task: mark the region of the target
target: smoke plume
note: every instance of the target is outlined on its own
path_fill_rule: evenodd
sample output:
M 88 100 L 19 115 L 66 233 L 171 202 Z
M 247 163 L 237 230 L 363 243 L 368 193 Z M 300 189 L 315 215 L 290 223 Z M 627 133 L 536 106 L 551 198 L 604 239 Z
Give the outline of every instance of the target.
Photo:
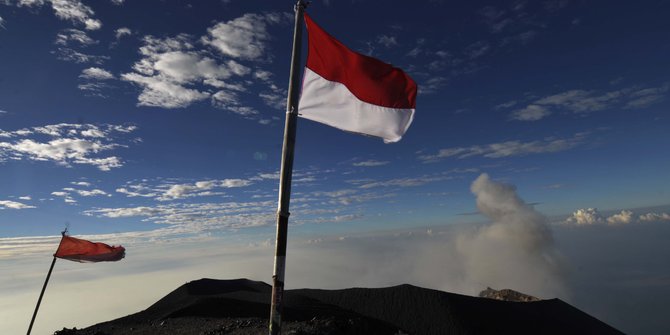
M 498 288 L 509 288 L 544 297 L 565 296 L 564 262 L 555 248 L 552 233 L 544 216 L 522 200 L 517 194 L 514 186 L 492 181 L 487 174 L 482 174 L 471 184 L 471 191 L 475 194 L 477 207 L 481 213 L 493 222 L 471 233 L 464 233 L 457 238 L 456 243 L 457 252 L 461 255 L 466 272 L 472 281 Z

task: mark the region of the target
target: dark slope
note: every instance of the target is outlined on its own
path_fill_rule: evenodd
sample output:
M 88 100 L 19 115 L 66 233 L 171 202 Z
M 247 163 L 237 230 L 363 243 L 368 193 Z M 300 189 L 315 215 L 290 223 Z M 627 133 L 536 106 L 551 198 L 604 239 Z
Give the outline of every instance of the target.
M 413 334 L 592 334 L 622 334 L 621 332 L 558 299 L 545 300 L 534 302 L 512 302 L 467 296 L 422 288 L 409 285 L 402 285 L 393 287 L 373 289 L 357 288 L 341 290 L 323 290 L 305 289 L 289 291 L 293 293 L 308 297 L 371 317 L 391 323 Z
M 286 291 L 284 295 L 284 331 L 296 334 L 396 334 L 400 331 L 411 334 L 622 334 L 617 330 L 560 300 L 556 299 L 533 302 L 511 302 L 466 296 L 407 285 L 373 289 L 358 288 L 335 290 L 301 289 Z M 103 323 L 76 332 L 60 334 L 94 334 L 98 335 L 127 334 L 262 334 L 266 332 L 271 286 L 264 283 L 244 279 L 230 280 L 201 279 L 183 285 L 143 311 L 115 320 Z

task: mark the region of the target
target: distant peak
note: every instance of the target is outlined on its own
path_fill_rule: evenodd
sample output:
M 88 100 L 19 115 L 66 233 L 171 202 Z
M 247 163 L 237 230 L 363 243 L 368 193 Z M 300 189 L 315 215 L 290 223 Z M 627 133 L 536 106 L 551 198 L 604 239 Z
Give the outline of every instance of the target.
M 509 289 L 505 289 L 497 290 L 487 287 L 487 289 L 480 292 L 479 297 L 492 299 L 505 301 L 518 302 L 529 302 L 540 301 L 541 299 L 533 296 Z

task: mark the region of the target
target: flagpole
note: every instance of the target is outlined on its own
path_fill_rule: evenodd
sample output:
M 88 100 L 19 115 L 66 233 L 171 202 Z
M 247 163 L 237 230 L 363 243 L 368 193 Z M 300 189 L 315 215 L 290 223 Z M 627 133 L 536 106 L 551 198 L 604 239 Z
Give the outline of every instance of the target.
M 54 256 L 51 264 L 39 297 L 27 332 L 27 335 L 30 335 L 37 314 L 44 294 L 51 275 L 53 269 L 57 258 Z M 67 228 L 61 233 L 63 238 L 63 236 L 65 236 L 66 231 L 67 233 Z M 59 244 L 59 249 L 62 242 L 62 238 L 61 237 L 61 241 Z
M 300 76 L 299 72 L 302 35 L 303 14 L 308 2 L 302 0 L 298 0 L 295 6 L 295 21 L 291 64 L 287 102 L 287 108 L 283 144 L 280 178 L 277 218 L 276 243 L 274 263 L 273 282 L 269 331 L 270 335 L 277 335 L 281 333 L 281 326 L 282 302 L 284 290 L 285 265 L 289 211 L 290 196 L 296 134 L 297 117 Z

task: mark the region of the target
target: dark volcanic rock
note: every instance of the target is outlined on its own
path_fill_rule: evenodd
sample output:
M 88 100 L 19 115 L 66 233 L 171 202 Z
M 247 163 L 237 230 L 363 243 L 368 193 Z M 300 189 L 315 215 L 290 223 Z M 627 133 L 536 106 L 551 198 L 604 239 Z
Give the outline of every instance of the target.
M 541 299 L 528 295 L 509 289 L 496 290 L 489 287 L 487 289 L 480 292 L 479 297 L 492 299 L 505 301 L 520 302 L 525 302 L 540 301 Z
M 617 330 L 558 299 L 523 302 L 513 302 L 467 296 L 422 288 L 409 285 L 402 285 L 393 287 L 372 289 L 358 288 L 339 290 L 325 290 L 309 289 L 287 290 L 284 295 L 282 334 L 542 334 L 622 334 Z M 267 334 L 271 287 L 264 283 L 244 279 L 232 280 L 201 279 L 183 285 L 143 311 L 121 318 L 92 326 L 82 330 L 63 329 L 59 334 L 98 335 L 135 334 L 142 335 L 166 334 L 203 335 L 234 334 Z

